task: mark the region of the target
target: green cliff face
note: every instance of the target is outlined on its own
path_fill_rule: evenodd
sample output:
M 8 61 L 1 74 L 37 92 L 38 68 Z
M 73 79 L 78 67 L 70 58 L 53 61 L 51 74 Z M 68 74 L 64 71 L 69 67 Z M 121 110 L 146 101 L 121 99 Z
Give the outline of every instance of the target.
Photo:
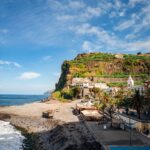
M 123 85 L 126 81 L 129 75 L 133 75 L 132 76 L 138 84 L 140 84 L 149 78 L 150 74 L 150 56 L 146 55 L 140 55 L 122 54 L 118 54 L 98 53 L 90 53 L 86 54 L 80 54 L 73 60 L 69 61 L 65 61 L 62 65 L 62 72 L 57 85 L 56 83 L 56 90 L 60 90 L 71 83 L 73 77 L 84 77 L 82 78 L 88 77 L 95 77 L 96 81 L 99 82 L 105 82 L 112 86 L 117 84 L 117 82 L 122 82 L 118 84 L 118 85 L 122 83 Z

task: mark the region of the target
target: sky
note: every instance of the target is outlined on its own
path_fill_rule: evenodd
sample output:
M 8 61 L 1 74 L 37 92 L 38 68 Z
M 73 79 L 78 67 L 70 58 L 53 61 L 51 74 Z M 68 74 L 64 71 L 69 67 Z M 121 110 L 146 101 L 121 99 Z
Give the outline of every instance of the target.
M 100 52 L 123 53 L 130 53 L 134 54 L 138 52 L 147 53 L 145 52 L 150 52 L 150 0 L 0 0 L 0 94 L 41 94 L 44 92 L 55 88 L 55 84 L 58 80 L 61 72 L 61 65 L 64 60 L 72 60 L 78 53 L 91 52 Z

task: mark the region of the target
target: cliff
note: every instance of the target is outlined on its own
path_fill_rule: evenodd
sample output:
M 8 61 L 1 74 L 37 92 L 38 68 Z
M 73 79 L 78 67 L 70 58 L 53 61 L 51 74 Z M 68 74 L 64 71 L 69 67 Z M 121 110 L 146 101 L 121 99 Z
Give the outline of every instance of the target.
M 86 77 L 90 78 L 93 77 L 93 79 L 97 82 L 105 82 L 111 85 L 118 82 L 126 82 L 127 79 L 129 75 L 132 75 L 137 84 L 140 84 L 146 80 L 150 77 L 150 56 L 146 54 L 144 55 L 120 54 L 100 53 L 86 53 L 82 54 L 79 54 L 74 60 L 66 61 L 62 64 L 62 72 L 58 82 L 56 85 L 56 90 L 60 90 L 69 85 L 74 77 L 80 77 L 84 78 Z

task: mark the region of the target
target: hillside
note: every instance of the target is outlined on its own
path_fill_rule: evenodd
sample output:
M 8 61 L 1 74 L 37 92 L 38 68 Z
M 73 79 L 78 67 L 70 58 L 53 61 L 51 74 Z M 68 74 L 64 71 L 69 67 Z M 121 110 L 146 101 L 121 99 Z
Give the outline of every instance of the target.
M 129 75 L 132 75 L 137 85 L 142 83 L 149 78 L 150 74 L 150 56 L 148 55 L 141 55 L 121 54 L 100 53 L 83 53 L 85 54 L 80 54 L 73 60 L 69 61 L 65 61 L 62 65 L 62 72 L 58 82 L 56 85 L 56 91 L 59 90 L 63 89 L 65 86 L 70 85 L 71 82 L 74 77 L 83 77 L 81 78 L 90 77 L 94 77 L 95 82 L 105 82 L 111 86 L 117 86 L 124 85 Z

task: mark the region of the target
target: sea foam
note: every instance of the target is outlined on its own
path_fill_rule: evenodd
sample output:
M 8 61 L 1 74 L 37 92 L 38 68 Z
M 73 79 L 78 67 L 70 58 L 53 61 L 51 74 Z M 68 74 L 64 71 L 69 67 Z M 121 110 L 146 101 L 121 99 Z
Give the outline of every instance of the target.
M 25 137 L 21 135 L 21 132 L 17 130 L 8 122 L 0 121 L 0 150 L 21 150 L 23 149 L 22 144 L 23 146 L 23 141 L 25 138 Z

